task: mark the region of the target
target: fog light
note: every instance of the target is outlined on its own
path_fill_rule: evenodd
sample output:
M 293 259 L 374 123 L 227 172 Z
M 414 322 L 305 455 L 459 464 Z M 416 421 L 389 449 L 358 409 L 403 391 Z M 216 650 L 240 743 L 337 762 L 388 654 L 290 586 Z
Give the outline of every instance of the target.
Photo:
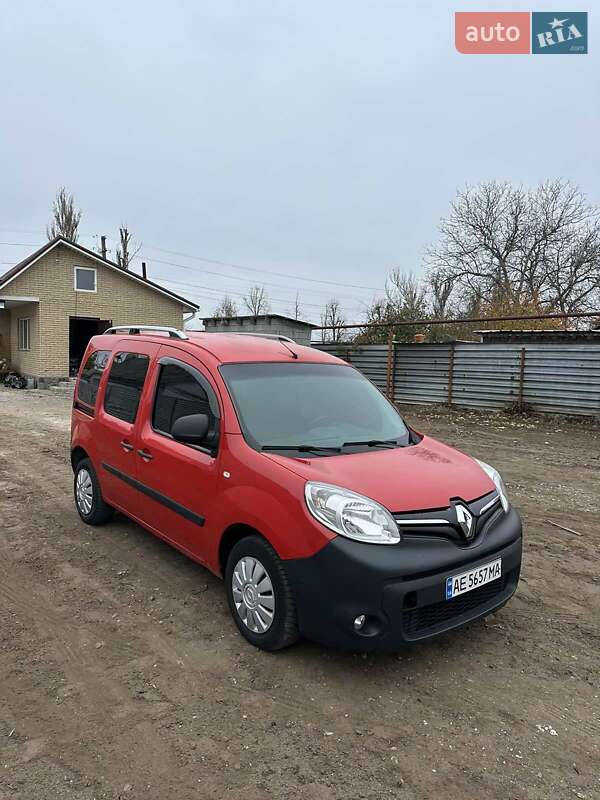
M 355 631 L 359 631 L 364 627 L 366 619 L 366 617 L 363 613 L 362 615 L 357 616 L 354 621 L 354 627 Z

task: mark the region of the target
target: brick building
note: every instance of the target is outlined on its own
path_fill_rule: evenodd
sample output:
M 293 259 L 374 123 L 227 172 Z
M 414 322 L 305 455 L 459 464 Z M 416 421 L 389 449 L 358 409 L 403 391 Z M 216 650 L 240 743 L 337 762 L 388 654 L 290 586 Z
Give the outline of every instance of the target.
M 184 314 L 197 312 L 198 306 L 138 274 L 125 269 L 78 244 L 57 236 L 0 277 L 0 358 L 6 358 L 12 368 L 30 379 L 32 385 L 44 388 L 75 373 L 90 337 L 113 325 L 130 324 L 148 325 L 157 324 L 183 328 Z

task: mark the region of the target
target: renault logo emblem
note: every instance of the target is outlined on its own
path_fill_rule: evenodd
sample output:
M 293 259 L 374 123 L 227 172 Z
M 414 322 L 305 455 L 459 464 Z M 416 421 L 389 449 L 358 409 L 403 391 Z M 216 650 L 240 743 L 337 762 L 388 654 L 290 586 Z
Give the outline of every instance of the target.
M 462 531 L 466 539 L 471 539 L 474 533 L 473 516 L 469 510 L 464 505 L 457 504 L 455 507 L 456 515 L 458 524 Z

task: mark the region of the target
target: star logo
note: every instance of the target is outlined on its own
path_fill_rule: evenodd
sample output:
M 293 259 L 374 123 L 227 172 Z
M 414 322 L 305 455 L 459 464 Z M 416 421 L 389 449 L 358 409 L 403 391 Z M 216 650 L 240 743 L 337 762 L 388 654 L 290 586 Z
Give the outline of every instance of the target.
M 588 50 L 588 12 L 569 11 L 531 12 L 531 54 L 586 54 Z

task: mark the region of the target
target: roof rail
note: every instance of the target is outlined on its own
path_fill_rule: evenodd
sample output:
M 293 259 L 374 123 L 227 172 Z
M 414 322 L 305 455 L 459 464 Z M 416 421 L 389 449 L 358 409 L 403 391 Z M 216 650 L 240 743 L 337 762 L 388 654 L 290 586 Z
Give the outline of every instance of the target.
M 111 327 L 105 330 L 103 334 L 114 334 L 119 331 L 125 331 L 131 335 L 138 335 L 141 333 L 146 333 L 163 332 L 168 333 L 169 337 L 184 340 L 189 338 L 185 333 L 178 329 L 173 327 L 148 325 L 121 325 Z
M 287 342 L 294 344 L 298 344 L 294 340 L 286 336 L 279 334 L 273 334 L 256 332 L 228 331 L 217 331 L 213 332 L 209 331 L 204 331 L 213 334 L 219 334 L 220 333 L 230 335 L 241 335 L 258 337 L 272 339 L 280 341 Z

